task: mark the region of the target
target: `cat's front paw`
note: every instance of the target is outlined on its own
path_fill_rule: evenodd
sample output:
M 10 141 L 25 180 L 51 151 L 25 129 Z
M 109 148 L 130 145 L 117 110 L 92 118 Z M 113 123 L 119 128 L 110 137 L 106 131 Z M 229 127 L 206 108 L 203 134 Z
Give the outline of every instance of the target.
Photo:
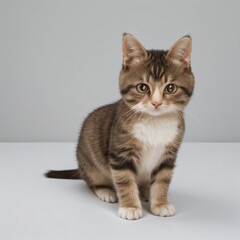
M 142 214 L 142 210 L 141 208 L 131 207 L 120 207 L 119 210 L 119 216 L 124 219 L 131 220 L 136 220 L 141 218 Z
M 170 204 L 164 204 L 166 205 L 155 206 L 151 206 L 151 212 L 155 215 L 163 217 L 167 217 L 174 216 L 176 212 L 176 211 L 174 206 Z

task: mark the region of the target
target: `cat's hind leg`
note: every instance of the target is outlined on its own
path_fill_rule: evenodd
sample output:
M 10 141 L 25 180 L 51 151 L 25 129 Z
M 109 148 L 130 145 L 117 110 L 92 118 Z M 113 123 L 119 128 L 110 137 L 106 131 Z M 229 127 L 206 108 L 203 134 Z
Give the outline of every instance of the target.
M 100 200 L 110 203 L 114 203 L 118 201 L 117 196 L 115 190 L 111 187 L 99 185 L 97 186 L 92 187 L 93 190 L 96 195 Z
M 104 174 L 97 169 L 97 167 L 89 166 L 88 167 L 88 171 L 86 171 L 82 174 L 84 179 L 87 183 L 90 188 L 100 200 L 110 203 L 114 203 L 118 201 L 116 193 L 113 187 L 113 185 L 111 179 L 106 176 L 110 176 L 110 172 L 107 172 Z
M 111 203 L 114 203 L 118 201 L 116 193 L 114 189 L 111 177 L 111 174 L 108 168 L 107 162 L 106 164 L 102 158 L 101 162 L 98 158 L 99 163 L 100 161 L 102 165 L 98 164 L 98 165 L 90 158 L 86 155 L 81 155 L 84 153 L 80 152 L 78 154 L 79 163 L 79 167 L 81 172 L 81 176 L 84 181 L 85 179 L 85 181 L 89 187 L 95 194 L 100 200 Z M 98 167 L 101 166 L 101 169 Z
M 107 178 L 100 174 L 96 174 L 96 170 L 93 175 L 87 179 L 86 183 L 87 182 L 90 188 L 100 200 L 110 203 L 114 203 L 118 201 L 116 193 L 111 181 Z

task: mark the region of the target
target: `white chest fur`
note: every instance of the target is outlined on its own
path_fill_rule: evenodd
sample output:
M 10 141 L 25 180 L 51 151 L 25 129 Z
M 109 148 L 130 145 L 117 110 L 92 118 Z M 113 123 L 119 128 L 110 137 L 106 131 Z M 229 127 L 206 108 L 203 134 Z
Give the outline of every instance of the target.
M 135 124 L 133 128 L 133 134 L 135 138 L 139 140 L 142 144 L 143 148 L 142 149 L 142 156 L 138 170 L 138 180 L 141 182 L 150 181 L 150 177 L 153 170 L 156 167 L 160 164 L 162 160 L 161 157 L 164 152 L 166 145 L 172 142 L 177 134 L 178 130 L 178 123 L 176 120 L 167 118 L 156 118 L 152 117 L 154 118 L 144 120 L 141 122 Z

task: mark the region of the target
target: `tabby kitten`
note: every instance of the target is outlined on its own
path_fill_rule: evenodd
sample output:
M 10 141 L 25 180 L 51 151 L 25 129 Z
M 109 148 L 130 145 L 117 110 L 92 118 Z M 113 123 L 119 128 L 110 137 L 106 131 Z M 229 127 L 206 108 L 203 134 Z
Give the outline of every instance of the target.
M 119 79 L 119 85 L 122 98 L 117 102 L 99 108 L 94 111 L 85 119 L 81 131 L 76 152 L 79 168 L 78 170 L 50 171 L 45 176 L 52 178 L 82 178 L 98 197 L 105 202 L 119 202 L 119 217 L 126 219 L 139 219 L 142 215 L 142 208 L 140 199 L 150 202 L 150 209 L 153 214 L 159 216 L 171 216 L 175 214 L 175 207 L 168 202 L 168 190 L 172 177 L 178 150 L 184 134 L 184 109 L 193 93 L 194 79 L 190 64 L 192 47 L 192 42 L 190 36 L 185 36 L 178 40 L 168 51 L 160 50 L 146 50 L 135 37 L 129 34 L 124 34 L 122 44 L 123 61 Z

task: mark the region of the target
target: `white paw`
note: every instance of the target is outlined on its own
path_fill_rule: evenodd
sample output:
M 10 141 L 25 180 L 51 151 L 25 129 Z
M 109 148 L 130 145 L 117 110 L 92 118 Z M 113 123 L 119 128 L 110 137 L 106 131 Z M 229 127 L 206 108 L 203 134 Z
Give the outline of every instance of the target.
M 132 207 L 130 208 L 120 207 L 119 210 L 119 216 L 124 219 L 131 220 L 136 220 L 141 218 L 142 214 L 142 209 L 140 208 L 136 208 Z
M 174 206 L 170 204 L 165 204 L 167 205 L 162 205 L 157 207 L 155 206 L 151 207 L 151 212 L 155 215 L 159 216 L 164 217 L 174 216 L 176 212 L 175 208 Z
M 101 188 L 103 189 L 99 189 L 95 190 L 95 195 L 96 193 L 97 197 L 103 201 L 110 203 L 114 203 L 117 202 L 117 197 L 114 191 L 110 189 L 106 188 Z

